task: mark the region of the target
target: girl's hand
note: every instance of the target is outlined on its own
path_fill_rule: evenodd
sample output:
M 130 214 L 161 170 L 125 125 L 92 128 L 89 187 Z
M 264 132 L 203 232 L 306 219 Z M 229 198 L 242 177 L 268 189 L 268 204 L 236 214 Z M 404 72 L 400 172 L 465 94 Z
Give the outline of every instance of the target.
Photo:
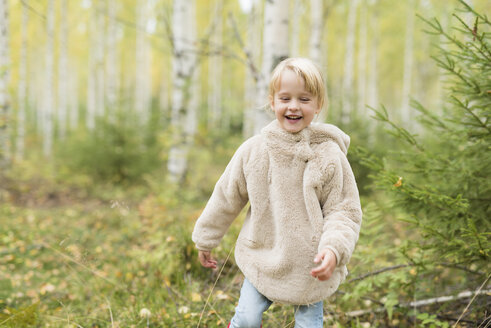
M 198 256 L 200 262 L 203 267 L 215 269 L 217 266 L 217 261 L 212 258 L 211 253 L 210 251 L 201 251 L 200 249 Z
M 321 262 L 321 265 L 311 270 L 311 275 L 321 281 L 328 280 L 331 276 L 337 264 L 336 254 L 330 249 L 325 249 L 317 254 L 314 260 L 314 263 L 318 263 Z

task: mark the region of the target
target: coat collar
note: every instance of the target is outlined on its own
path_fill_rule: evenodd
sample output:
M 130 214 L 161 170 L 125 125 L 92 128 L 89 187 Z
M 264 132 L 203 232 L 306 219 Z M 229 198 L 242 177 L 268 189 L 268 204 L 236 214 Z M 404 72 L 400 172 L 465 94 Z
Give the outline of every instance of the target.
M 312 145 L 323 143 L 331 140 L 338 144 L 343 153 L 346 154 L 349 146 L 350 140 L 349 136 L 340 129 L 333 125 L 321 123 L 313 123 L 297 133 L 292 133 L 282 129 L 278 121 L 275 120 L 262 129 L 261 134 L 265 137 L 266 143 L 273 152 L 297 157 L 304 160 L 309 160 L 314 157 L 314 153 L 312 149 Z

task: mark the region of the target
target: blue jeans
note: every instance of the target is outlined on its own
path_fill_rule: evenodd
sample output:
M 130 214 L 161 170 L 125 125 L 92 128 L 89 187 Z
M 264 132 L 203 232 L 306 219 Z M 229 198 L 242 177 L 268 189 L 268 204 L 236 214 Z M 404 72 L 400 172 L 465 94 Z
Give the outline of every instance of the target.
M 267 310 L 271 306 L 272 302 L 256 290 L 256 288 L 245 278 L 241 289 L 239 301 L 235 314 L 232 319 L 230 324 L 230 328 L 259 328 L 261 325 L 263 312 Z M 323 328 L 323 302 L 321 301 L 316 304 L 295 306 L 295 328 Z

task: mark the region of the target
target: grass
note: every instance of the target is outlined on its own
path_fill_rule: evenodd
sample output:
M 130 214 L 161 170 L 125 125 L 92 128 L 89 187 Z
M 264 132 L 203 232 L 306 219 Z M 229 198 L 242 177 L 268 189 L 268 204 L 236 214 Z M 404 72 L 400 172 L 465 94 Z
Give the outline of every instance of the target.
M 54 202 L 43 199 L 23 199 L 19 202 L 11 201 L 0 205 L 1 222 L 0 229 L 0 322 L 0 327 L 193 327 L 226 327 L 238 299 L 242 276 L 234 263 L 232 253 L 235 239 L 241 224 L 235 224 L 214 253 L 221 263 L 221 269 L 213 272 L 200 267 L 190 233 L 202 207 L 195 205 L 187 205 L 150 194 L 138 200 L 112 199 L 106 196 L 97 198 L 83 197 L 71 197 L 71 191 L 59 187 L 53 197 L 59 200 Z M 292 327 L 293 309 L 288 306 L 274 305 L 265 315 L 265 321 L 277 327 Z M 331 323 L 340 315 L 333 304 L 325 302 Z
M 219 270 L 211 271 L 200 267 L 191 237 L 192 228 L 204 205 L 206 198 L 188 190 L 166 190 L 164 186 L 150 186 L 125 189 L 117 186 L 99 185 L 79 189 L 51 178 L 12 179 L 2 197 L 8 201 L 0 203 L 0 327 L 226 327 L 234 311 L 242 281 L 242 275 L 235 265 L 232 252 L 244 213 L 240 215 L 214 253 L 220 264 Z M 413 267 L 407 266 L 343 284 L 338 293 L 324 303 L 325 323 L 330 327 L 412 327 L 416 321 L 409 320 L 416 315 L 392 306 L 402 299 L 412 299 L 420 293 L 417 270 Z M 377 199 L 371 199 L 364 207 L 364 221 L 359 242 L 349 268 L 351 273 L 347 280 L 405 261 L 397 250 L 408 234 L 406 225 L 377 210 Z M 264 327 L 293 327 L 293 307 L 274 304 L 264 315 Z M 349 318 L 346 313 L 350 311 L 376 308 L 385 307 L 388 311 L 368 314 L 358 318 Z M 209 192 L 208 187 L 203 187 L 203 193 Z M 432 322 L 440 323 L 436 317 Z M 216 179 L 209 176 L 205 180 Z

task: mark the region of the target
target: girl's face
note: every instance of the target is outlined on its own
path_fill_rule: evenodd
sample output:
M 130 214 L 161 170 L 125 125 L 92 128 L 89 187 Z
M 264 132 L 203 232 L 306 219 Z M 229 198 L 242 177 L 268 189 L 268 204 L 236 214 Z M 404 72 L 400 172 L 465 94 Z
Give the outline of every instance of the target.
M 270 97 L 270 105 L 281 127 L 285 130 L 292 133 L 296 133 L 302 130 L 310 124 L 315 116 L 320 110 L 317 99 L 309 92 L 305 88 L 305 81 L 300 77 L 296 75 L 293 71 L 286 69 L 281 73 L 281 77 L 273 97 Z

